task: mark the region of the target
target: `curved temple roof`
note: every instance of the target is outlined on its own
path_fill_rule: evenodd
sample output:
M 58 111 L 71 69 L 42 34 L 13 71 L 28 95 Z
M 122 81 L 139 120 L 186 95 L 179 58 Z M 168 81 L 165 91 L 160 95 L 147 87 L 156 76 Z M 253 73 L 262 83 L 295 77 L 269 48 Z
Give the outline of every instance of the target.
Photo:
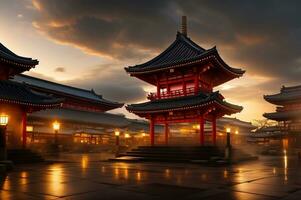
M 165 99 L 150 101 L 145 103 L 135 104 L 128 105 L 126 108 L 131 112 L 138 113 L 148 113 L 167 112 L 177 110 L 182 110 L 200 107 L 208 105 L 212 103 L 216 103 L 223 107 L 224 107 L 233 111 L 233 113 L 240 112 L 243 108 L 240 106 L 236 106 L 238 105 L 231 104 L 221 99 L 220 96 L 219 92 L 210 93 L 208 94 L 200 92 L 197 96 L 187 96 L 169 99 Z
M 1 80 L 0 83 L 0 101 L 5 103 L 12 104 L 17 104 L 25 106 L 34 107 L 46 107 L 44 108 L 51 107 L 58 107 L 62 104 L 63 99 L 54 98 L 50 96 L 43 95 L 39 93 L 37 93 L 29 89 L 26 85 L 7 80 Z
M 97 112 L 81 111 L 69 109 L 52 109 L 50 110 L 45 110 L 37 112 L 30 114 L 30 118 L 41 118 L 50 120 L 57 119 L 61 121 L 65 121 L 63 120 L 69 121 L 75 123 L 77 122 L 81 124 L 94 124 L 100 126 L 104 126 L 123 127 L 128 126 L 130 123 L 124 116 L 111 114 L 109 113 Z
M 32 68 L 33 67 L 39 63 L 38 60 L 30 58 L 24 57 L 19 56 L 14 53 L 7 48 L 1 43 L 0 44 L 0 61 L 16 66 L 19 66 L 28 68 Z
M 301 86 L 299 86 L 287 87 L 283 86 L 280 91 L 280 93 L 272 95 L 264 95 L 264 99 L 269 102 L 273 104 L 279 105 L 283 105 L 289 103 L 300 102 L 301 100 Z
M 295 119 L 301 119 L 301 110 L 294 110 L 292 111 L 275 112 L 273 113 L 264 113 L 263 116 L 267 118 L 272 120 L 281 121 Z
M 111 101 L 105 99 L 100 95 L 96 94 L 93 90 L 87 90 L 73 87 L 57 83 L 37 78 L 29 76 L 22 74 L 18 75 L 16 75 L 12 80 L 16 82 L 23 83 L 27 84 L 28 86 L 34 88 L 32 89 L 38 88 L 58 92 L 75 97 L 76 97 L 88 100 L 93 102 L 98 103 L 112 107 L 117 108 L 122 107 L 124 103 L 120 103 Z
M 132 66 L 125 68 L 126 71 L 131 74 L 138 74 L 149 73 L 176 67 L 179 67 L 196 63 L 203 62 L 207 60 L 215 60 L 218 64 L 221 67 L 225 70 L 237 77 L 241 76 L 245 71 L 240 69 L 233 68 L 229 66 L 222 60 L 217 51 L 215 47 L 207 50 L 201 47 L 195 43 L 186 36 L 178 32 L 176 39 L 166 50 L 156 57 L 149 61 L 143 64 Z

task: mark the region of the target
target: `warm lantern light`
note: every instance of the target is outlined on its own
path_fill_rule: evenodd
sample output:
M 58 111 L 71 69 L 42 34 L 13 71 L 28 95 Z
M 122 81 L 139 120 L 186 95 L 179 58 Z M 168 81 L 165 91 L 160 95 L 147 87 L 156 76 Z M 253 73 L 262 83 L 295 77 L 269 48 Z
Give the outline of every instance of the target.
M 26 126 L 26 131 L 29 132 L 33 132 L 33 126 Z
M 238 135 L 239 133 L 238 129 L 237 131 L 236 129 L 235 134 Z
M 53 123 L 53 128 L 56 132 L 57 131 L 60 129 L 60 123 L 56 121 L 54 122 Z
M 142 133 L 142 137 L 145 137 L 147 135 L 144 133 Z
M 200 125 L 193 125 L 192 129 L 193 128 L 194 129 L 198 129 L 199 130 L 200 129 Z
M 2 126 L 6 126 L 8 123 L 8 115 L 2 114 L 0 116 L 0 125 Z
M 130 136 L 127 132 L 125 135 L 125 138 L 130 138 Z
M 229 128 L 226 128 L 226 132 L 229 133 L 231 132 L 231 128 L 227 127 Z
M 116 130 L 115 132 L 115 136 L 119 136 L 120 135 L 120 131 Z

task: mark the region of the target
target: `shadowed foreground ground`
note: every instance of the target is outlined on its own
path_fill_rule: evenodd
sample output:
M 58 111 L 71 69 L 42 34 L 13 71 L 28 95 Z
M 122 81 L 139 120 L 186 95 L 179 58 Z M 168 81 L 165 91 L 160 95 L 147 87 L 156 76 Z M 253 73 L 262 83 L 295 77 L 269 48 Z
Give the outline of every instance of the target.
M 0 199 L 73 199 L 141 199 L 145 200 L 150 199 L 168 199 L 172 198 L 181 199 L 245 199 L 255 200 L 258 199 L 300 199 L 301 193 L 301 163 L 294 158 L 278 157 L 261 157 L 259 161 L 254 161 L 240 164 L 230 167 L 207 167 L 198 165 L 167 163 L 122 163 L 100 162 L 98 155 L 75 155 L 61 159 L 71 161 L 51 164 L 41 164 L 17 166 L 15 170 L 7 175 L 1 182 Z

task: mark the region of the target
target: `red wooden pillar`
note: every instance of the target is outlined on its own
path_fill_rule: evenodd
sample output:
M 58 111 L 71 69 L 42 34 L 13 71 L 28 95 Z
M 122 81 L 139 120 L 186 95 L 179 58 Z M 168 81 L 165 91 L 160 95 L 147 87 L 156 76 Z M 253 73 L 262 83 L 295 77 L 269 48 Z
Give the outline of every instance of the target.
M 204 117 L 202 116 L 201 115 L 199 123 L 200 129 L 200 143 L 203 147 L 205 139 L 204 126 Z
M 165 128 L 164 126 L 165 130 L 164 128 L 165 134 L 165 143 L 167 146 L 168 142 L 169 130 L 169 126 L 167 122 L 165 122 Z
M 198 73 L 195 74 L 194 86 L 195 94 L 198 94 L 199 90 L 199 80 Z
M 154 146 L 154 138 L 155 140 L 154 135 L 154 120 L 152 116 L 150 119 L 150 138 L 151 146 Z
M 22 146 L 25 150 L 26 147 L 27 137 L 26 127 L 27 125 L 27 116 L 25 111 L 23 111 L 22 116 Z
M 157 83 L 157 98 L 160 99 L 161 99 L 160 86 L 160 84 L 158 80 Z
M 212 119 L 212 139 L 213 145 L 216 145 L 216 116 L 213 116 Z
M 182 85 L 183 95 L 186 96 L 187 95 L 186 84 L 185 79 L 183 73 L 182 75 Z

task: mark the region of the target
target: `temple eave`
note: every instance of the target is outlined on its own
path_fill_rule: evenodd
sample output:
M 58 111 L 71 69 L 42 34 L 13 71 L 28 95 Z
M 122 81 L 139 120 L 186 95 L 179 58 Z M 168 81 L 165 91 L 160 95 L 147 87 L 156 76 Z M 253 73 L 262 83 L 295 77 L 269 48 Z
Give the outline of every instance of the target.
M 143 74 L 153 73 L 165 70 L 171 69 L 199 64 L 203 64 L 205 62 L 213 62 L 217 63 L 219 67 L 227 72 L 235 78 L 236 77 L 241 77 L 245 72 L 245 70 L 242 70 L 238 68 L 233 68 L 224 63 L 224 62 L 218 55 L 218 57 L 214 55 L 211 55 L 206 57 L 189 61 L 181 63 L 165 65 L 158 65 L 148 69 L 139 69 L 138 66 L 129 67 L 125 68 L 126 72 L 133 76 Z
M 288 111 L 276 112 L 268 113 L 264 113 L 263 116 L 268 119 L 279 121 L 292 120 L 301 119 L 301 110 L 296 110 L 294 111 Z
M 218 109 L 221 113 L 230 115 L 231 114 L 237 113 L 242 111 L 243 107 L 239 106 L 238 106 L 224 102 L 221 102 L 213 100 L 208 102 L 194 105 L 189 105 L 182 107 L 173 107 L 162 109 L 146 110 L 134 108 L 131 105 L 127 106 L 126 107 L 126 108 L 129 112 L 134 113 L 139 115 L 143 114 L 160 113 L 177 111 L 192 110 L 199 109 L 210 106 L 213 107 L 214 111 L 216 109 Z M 138 104 L 134 105 L 137 106 L 137 105 Z

